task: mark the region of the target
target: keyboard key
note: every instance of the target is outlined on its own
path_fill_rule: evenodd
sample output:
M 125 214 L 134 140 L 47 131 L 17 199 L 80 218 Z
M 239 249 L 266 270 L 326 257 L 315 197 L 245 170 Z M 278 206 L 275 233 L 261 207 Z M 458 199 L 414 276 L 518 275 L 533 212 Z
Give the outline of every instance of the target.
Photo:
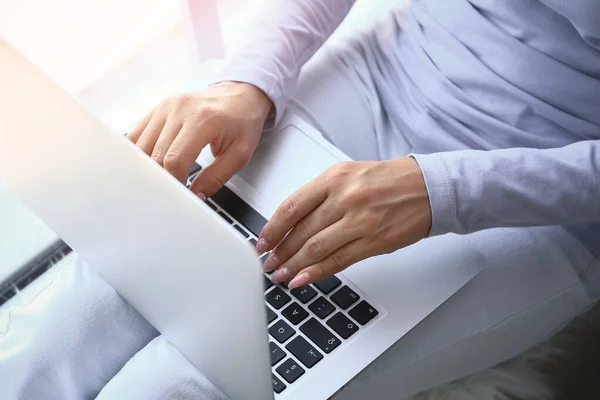
M 271 304 L 274 308 L 278 310 L 291 301 L 290 296 L 284 292 L 281 288 L 276 286 L 276 287 L 265 295 L 265 298 L 269 304 Z
M 328 300 L 321 296 L 321 297 L 317 298 L 314 302 L 309 305 L 309 309 L 320 318 L 323 319 L 330 315 L 335 309 L 335 308 Z
M 327 321 L 327 325 L 330 327 L 339 335 L 344 339 L 347 339 L 355 333 L 359 329 L 357 324 L 347 318 L 343 313 L 339 312 L 336 314 Z
M 248 242 L 249 242 L 252 247 L 254 247 L 258 244 L 257 243 L 256 239 L 252 238 L 250 238 Z
M 274 321 L 277 317 L 277 314 L 273 311 L 267 306 L 265 306 L 265 307 L 267 311 L 267 324 L 269 324 Z
M 260 257 L 261 266 L 262 264 L 263 266 L 265 262 L 270 254 L 271 253 L 266 253 Z M 266 273 L 269 274 L 271 274 L 275 271 L 270 271 Z
M 219 217 L 220 215 L 227 223 L 232 224 L 233 222 L 234 221 L 225 214 L 223 212 L 219 211 L 218 213 Z
M 298 300 L 304 304 L 308 303 L 308 302 L 314 298 L 317 294 L 316 290 L 314 289 L 309 285 L 305 286 L 304 286 L 293 289 L 290 291 L 292 295 L 298 299 Z
M 189 171 L 189 176 L 191 176 L 197 173 L 202 169 L 201 165 L 197 164 L 195 161 Z
M 315 318 L 311 318 L 305 323 L 299 329 L 323 351 L 328 354 L 340 345 L 341 341 L 326 328 L 317 320 Z
M 15 288 L 11 286 L 4 290 L 4 292 L 0 294 L 0 306 L 4 304 L 9 300 L 16 295 L 16 290 Z
M 282 376 L 288 383 L 292 383 L 305 373 L 305 371 L 297 362 L 292 359 L 288 359 L 282 363 L 276 370 L 278 374 Z
M 255 236 L 258 237 L 267 221 L 255 210 L 235 194 L 235 193 L 225 186 L 223 186 L 220 190 L 211 197 L 218 205 Z
M 48 265 L 38 265 L 38 266 L 28 271 L 25 276 L 19 278 L 15 283 L 16 287 L 20 290 L 22 290 L 32 282 L 41 276 L 45 272 L 46 272 L 49 267 Z
M 212 201 L 208 200 L 204 203 L 206 204 L 211 208 L 216 211 L 217 209 L 216 205 L 212 202 Z
M 263 285 L 264 285 L 264 289 L 265 291 L 269 289 L 273 284 L 271 280 L 267 277 L 263 275 L 264 280 Z
M 294 325 L 297 325 L 310 315 L 305 309 L 303 309 L 299 304 L 294 302 L 282 311 L 282 315 L 287 319 Z
M 323 357 L 321 353 L 311 344 L 302 337 L 298 336 L 291 341 L 286 347 L 293 355 L 303 363 L 306 367 L 311 368 L 320 361 Z
M 286 356 L 286 353 L 278 346 L 274 342 L 270 342 L 269 344 L 270 350 L 271 366 L 274 366 Z
M 347 286 L 344 286 L 335 293 L 330 297 L 331 300 L 343 309 L 346 309 L 360 299 L 360 296 Z
M 268 329 L 269 334 L 279 342 L 283 343 L 287 340 L 293 335 L 297 332 L 291 327 L 283 320 L 280 320 L 277 322 Z
M 240 226 L 236 224 L 234 227 L 238 232 L 240 232 L 244 238 L 248 238 L 249 236 L 249 234 Z
M 348 312 L 351 317 L 362 325 L 365 325 L 375 317 L 378 315 L 378 311 L 370 305 L 370 304 L 363 300 L 355 307 Z
M 282 392 L 282 391 L 286 389 L 286 385 L 278 378 L 273 374 L 272 375 L 272 380 L 273 388 L 274 392 L 278 394 Z
M 325 294 L 329 294 L 330 293 L 339 286 L 341 285 L 341 280 L 335 276 L 331 276 L 315 283 L 314 285 Z

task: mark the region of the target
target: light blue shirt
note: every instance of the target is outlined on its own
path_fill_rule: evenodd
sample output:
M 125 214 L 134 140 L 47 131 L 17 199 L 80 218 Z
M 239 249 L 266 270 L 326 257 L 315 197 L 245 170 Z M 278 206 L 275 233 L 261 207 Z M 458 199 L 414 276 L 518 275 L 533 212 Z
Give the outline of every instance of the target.
M 598 257 L 600 251 L 600 0 L 415 0 L 408 15 L 396 9 L 386 28 L 367 33 L 378 67 L 373 79 L 380 82 L 377 88 L 386 112 L 405 122 L 411 133 L 406 135 L 425 177 L 433 214 L 432 236 L 452 232 L 464 234 L 487 228 L 544 225 L 562 225 L 575 235 Z M 343 19 L 354 2 L 338 0 L 277 0 L 269 3 L 269 9 L 243 47 L 228 56 L 228 62 L 219 78 L 249 82 L 263 89 L 276 105 L 275 123 L 280 116 L 291 94 L 301 67 L 314 53 Z M 393 157 L 393 139 L 384 133 L 378 139 L 381 158 Z

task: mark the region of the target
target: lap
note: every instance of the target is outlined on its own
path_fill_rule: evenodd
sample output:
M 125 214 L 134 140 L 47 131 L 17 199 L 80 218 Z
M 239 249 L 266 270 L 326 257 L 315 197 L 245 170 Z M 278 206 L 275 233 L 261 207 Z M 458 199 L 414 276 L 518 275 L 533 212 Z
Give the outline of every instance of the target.
M 408 132 L 403 122 L 395 117 L 396 113 L 388 113 L 383 105 L 380 77 L 373 76 L 373 69 L 377 68 L 377 59 L 369 43 L 370 36 L 363 34 L 345 41 L 327 44 L 317 52 L 302 69 L 293 98 L 288 108 L 306 120 L 322 133 L 324 137 L 355 160 L 376 160 L 387 158 L 392 154 L 404 156 L 415 150 L 405 136 Z
M 60 269 L 50 285 L 35 296 L 29 304 L 11 310 L 8 326 L 4 335 L 0 336 L 0 386 L 6 399 L 39 399 L 76 400 L 95 397 L 104 386 L 136 352 L 140 350 L 159 333 L 105 282 L 78 258 L 55 266 Z
M 560 231 L 550 228 L 488 230 L 470 236 L 471 244 L 483 253 L 487 262 L 481 273 L 373 363 L 338 395 L 344 399 L 363 398 L 370 393 L 379 398 L 400 397 L 487 367 L 511 357 L 543 340 L 591 304 L 573 268 L 573 264 L 587 262 L 584 253 Z M 14 312 L 7 333 L 0 338 L 0 347 L 3 357 L 0 367 L 0 384 L 11 399 L 49 398 L 48 392 L 61 399 L 92 398 L 100 393 L 101 400 L 128 388 L 144 394 L 145 399 L 176 391 L 177 385 L 167 385 L 173 380 L 182 382 L 184 389 L 172 398 L 184 398 L 190 393 L 201 393 L 209 398 L 220 398 L 221 394 L 177 352 L 160 338 L 155 340 L 157 332 L 84 263 L 78 262 L 63 266 L 50 288 L 39 294 L 28 307 Z M 157 354 L 162 354 L 159 362 L 149 363 Z
M 545 228 L 497 229 L 469 235 L 469 242 L 484 255 L 485 261 L 482 272 L 425 319 L 368 367 L 338 394 L 340 399 L 362 399 L 369 393 L 377 393 L 377 397 L 386 398 L 393 395 L 401 398 L 492 366 L 515 356 L 545 340 L 595 303 L 585 290 L 577 272 L 577 265 L 592 262 L 593 257 L 582 245 L 560 228 L 544 227 Z
M 152 341 L 130 359 L 127 363 L 118 373 L 102 390 L 95 400 L 227 400 L 226 396 L 221 392 L 205 377 L 176 349 L 161 335 Z
M 400 398 L 494 365 L 515 356 L 546 339 L 592 305 L 594 301 L 585 290 L 577 272 L 588 270 L 591 263 L 598 263 L 585 247 L 560 227 L 535 227 L 512 229 L 493 229 L 468 235 L 466 240 L 486 258 L 483 271 L 362 372 L 357 378 L 338 393 L 339 399 L 386 398 Z M 372 59 L 357 39 L 347 45 L 325 48 L 304 69 L 300 79 L 293 110 L 324 132 L 324 136 L 354 159 L 381 159 L 386 156 L 401 157 L 411 152 L 410 140 L 404 138 L 403 121 L 392 121 L 379 102 L 377 88 L 370 71 L 375 66 Z

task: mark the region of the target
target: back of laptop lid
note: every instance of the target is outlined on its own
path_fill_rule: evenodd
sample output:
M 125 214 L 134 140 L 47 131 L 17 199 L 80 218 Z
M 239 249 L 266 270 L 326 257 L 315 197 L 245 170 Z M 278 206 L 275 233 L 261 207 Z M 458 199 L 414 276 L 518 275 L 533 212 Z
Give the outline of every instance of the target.
M 0 38 L 0 180 L 12 190 L 50 227 L 146 318 L 219 388 L 232 399 L 272 399 L 262 281 L 259 263 L 252 249 L 235 234 L 233 229 L 175 179 L 124 139 L 114 134 L 84 111 L 82 107 Z

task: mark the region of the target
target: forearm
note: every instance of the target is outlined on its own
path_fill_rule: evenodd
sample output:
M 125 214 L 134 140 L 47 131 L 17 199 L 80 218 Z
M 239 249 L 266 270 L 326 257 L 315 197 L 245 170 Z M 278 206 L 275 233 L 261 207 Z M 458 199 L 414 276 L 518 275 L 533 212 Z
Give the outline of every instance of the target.
M 431 235 L 451 232 L 464 234 L 487 228 L 547 225 L 573 225 L 600 222 L 600 141 L 583 141 L 561 148 L 544 150 L 519 148 L 489 151 L 463 151 L 414 156 L 423 170 L 431 203 L 433 218 Z
M 341 23 L 353 5 L 354 0 L 272 0 L 265 3 L 265 7 L 247 35 L 244 43 L 227 55 L 223 68 L 214 81 L 223 81 L 227 80 L 251 83 L 264 91 L 274 104 L 273 123 L 280 118 L 296 83 L 301 68 L 320 47 Z

